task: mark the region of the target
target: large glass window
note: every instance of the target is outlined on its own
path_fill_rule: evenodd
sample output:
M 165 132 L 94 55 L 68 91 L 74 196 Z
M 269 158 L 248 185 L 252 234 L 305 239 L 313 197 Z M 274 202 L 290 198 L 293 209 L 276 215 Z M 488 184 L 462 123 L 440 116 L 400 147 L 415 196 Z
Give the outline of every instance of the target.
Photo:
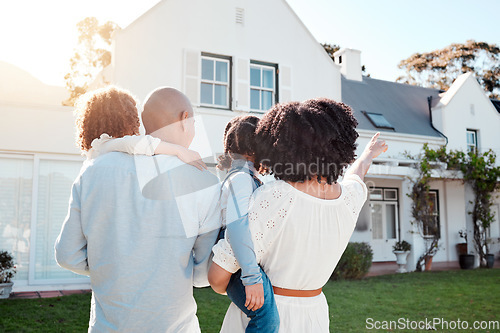
M 31 221 L 33 174 L 33 160 L 30 158 L 26 159 L 14 158 L 4 158 L 0 157 L 0 234 L 0 250 L 5 250 L 10 252 L 14 255 L 17 272 L 14 278 L 16 280 L 27 280 L 29 269 Z
M 202 105 L 223 108 L 229 108 L 230 94 L 230 59 L 221 57 L 207 56 L 202 56 L 202 61 L 201 90 L 200 88 L 201 95 L 200 100 Z
M 250 71 L 250 107 L 252 110 L 265 111 L 272 107 L 277 102 L 276 73 L 277 66 L 275 65 L 251 62 Z
M 78 161 L 40 160 L 39 167 L 39 172 L 37 202 L 36 229 L 35 266 L 35 280 L 57 279 L 82 278 L 82 276 L 73 273 L 58 266 L 55 261 L 53 247 L 67 213 L 72 184 L 77 176 L 82 163 Z
M 68 211 L 68 206 L 72 185 L 80 170 L 82 163 L 80 159 L 41 159 L 37 156 L 26 156 L 6 154 L 0 156 L 0 249 L 9 251 L 14 254 L 17 273 L 14 278 L 19 283 L 59 283 L 66 281 L 82 282 L 83 277 L 59 267 L 55 261 L 54 254 L 54 244 Z

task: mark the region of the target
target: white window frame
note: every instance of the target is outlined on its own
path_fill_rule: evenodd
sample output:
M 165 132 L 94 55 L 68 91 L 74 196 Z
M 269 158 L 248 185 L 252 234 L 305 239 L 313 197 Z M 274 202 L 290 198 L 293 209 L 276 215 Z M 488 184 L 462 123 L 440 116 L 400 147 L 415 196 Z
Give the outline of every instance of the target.
M 272 64 L 266 64 L 250 61 L 250 75 L 249 73 L 250 80 L 250 90 L 258 90 L 260 99 L 259 98 L 260 109 L 255 109 L 251 108 L 252 103 L 251 98 L 251 92 L 250 95 L 250 110 L 257 112 L 266 112 L 268 109 L 263 109 L 262 104 L 262 91 L 267 91 L 272 93 L 272 105 L 278 104 L 277 95 L 277 81 L 276 76 L 277 66 Z M 263 87 L 263 69 L 273 69 L 273 89 Z M 251 84 L 251 68 L 259 69 L 261 74 L 260 77 L 261 81 L 259 86 L 255 86 Z
M 207 55 L 202 53 L 200 66 L 201 70 L 200 77 L 200 105 L 206 107 L 224 109 L 230 109 L 231 87 L 231 63 L 230 58 L 221 56 L 211 55 Z M 203 84 L 207 84 L 222 86 L 226 86 L 226 104 L 224 105 L 202 103 L 201 88 Z M 227 63 L 227 69 L 228 67 L 227 76 L 227 82 L 217 81 L 216 78 L 216 62 L 222 62 Z M 213 76 L 214 80 L 203 79 L 203 59 L 214 61 L 214 71 Z M 212 101 L 215 102 L 215 89 L 212 89 Z
M 0 151 L 0 158 L 4 158 L 32 160 L 33 162 L 32 189 L 30 232 L 30 244 L 29 255 L 28 276 L 28 280 L 22 280 L 16 281 L 20 286 L 33 285 L 58 285 L 62 284 L 73 285 L 81 285 L 90 283 L 90 279 L 86 277 L 66 279 L 45 279 L 41 280 L 35 278 L 36 254 L 36 250 L 38 206 L 38 193 L 40 166 L 40 160 L 75 161 L 83 162 L 84 161 L 83 157 L 75 155 L 45 154 L 41 153 L 29 154 L 22 154 Z M 68 199 L 69 201 L 70 191 L 68 191 Z
M 466 133 L 467 147 L 467 152 L 476 151 L 478 150 L 478 132 L 477 130 L 467 129 Z M 469 134 L 472 134 L 473 138 L 474 139 L 472 143 L 470 142 L 469 141 Z
M 376 187 L 370 188 L 369 195 L 369 199 L 370 207 L 372 207 L 372 204 L 381 204 L 383 208 L 382 207 L 383 230 L 382 235 L 387 239 L 387 220 L 386 221 L 387 214 L 386 210 L 389 205 L 395 207 L 395 238 L 389 238 L 392 239 L 400 239 L 400 222 L 401 224 L 399 213 L 399 191 L 397 188 L 389 187 L 385 187 Z M 396 198 L 388 198 L 387 193 L 394 193 Z M 374 240 L 373 235 L 373 229 L 372 232 L 372 240 Z

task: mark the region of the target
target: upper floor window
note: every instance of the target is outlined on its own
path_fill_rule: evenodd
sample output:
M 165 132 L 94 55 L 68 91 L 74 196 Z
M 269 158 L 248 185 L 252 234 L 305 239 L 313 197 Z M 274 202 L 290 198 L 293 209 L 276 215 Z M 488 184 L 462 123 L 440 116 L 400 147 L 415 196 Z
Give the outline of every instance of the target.
M 467 132 L 467 151 L 469 152 L 473 152 L 477 151 L 478 145 L 477 135 L 477 131 L 468 129 Z
M 277 65 L 259 62 L 255 61 L 251 61 L 250 68 L 250 107 L 252 110 L 265 111 L 272 107 L 276 103 L 278 102 L 277 93 L 277 81 L 276 77 L 277 73 Z
M 210 55 L 202 53 L 201 61 L 202 61 L 201 87 L 200 91 L 201 95 L 200 99 L 201 105 L 229 109 L 230 101 L 230 58 L 221 56 Z

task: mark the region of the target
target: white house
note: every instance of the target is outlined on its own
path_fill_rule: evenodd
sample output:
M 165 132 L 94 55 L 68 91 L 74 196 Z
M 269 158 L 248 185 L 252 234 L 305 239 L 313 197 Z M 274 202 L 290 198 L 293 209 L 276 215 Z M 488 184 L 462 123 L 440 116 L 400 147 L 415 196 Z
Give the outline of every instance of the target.
M 285 1 L 281 0 L 266 1 L 220 0 L 205 1 L 201 0 L 170 0 L 161 2 L 115 35 L 111 81 L 135 93 L 142 101 L 153 88 L 164 85 L 175 87 L 185 92 L 193 103 L 196 112 L 204 126 L 209 131 L 208 136 L 213 152 L 222 152 L 222 137 L 225 124 L 236 115 L 249 112 L 261 113 L 277 102 L 305 99 L 320 96 L 326 96 L 336 99 L 341 99 L 340 80 L 340 66 L 335 65 Z
M 335 53 L 335 62 L 342 66 L 342 101 L 351 106 L 359 122 L 360 144 L 361 148 L 375 131 L 380 131 L 383 138 L 387 140 L 390 148 L 386 156 L 382 156 L 370 170 L 366 181 L 371 188 L 370 197 L 361 213 L 351 241 L 364 241 L 370 243 L 374 252 L 374 261 L 393 261 L 392 247 L 397 240 L 405 240 L 414 245 L 408 259 L 408 269 L 414 269 L 418 258 L 424 251 L 424 240 L 411 223 L 411 201 L 408 196 L 411 185 L 410 179 L 415 173 L 412 163 L 403 156 L 404 151 L 417 156 L 425 142 L 433 149 L 447 144 L 448 149 L 467 151 L 473 147 L 483 152 L 491 148 L 500 156 L 500 110 L 497 103 L 488 99 L 471 72 L 458 77 L 447 92 L 362 77 L 361 72 L 360 51 L 345 49 Z M 459 180 L 445 181 L 438 179 L 440 175 L 436 173 L 436 179 L 431 184 L 431 192 L 434 197 L 440 237 L 439 250 L 433 259 L 436 262 L 458 260 L 456 244 L 463 242 L 458 232 L 466 228 L 471 236 L 473 228 L 471 217 L 467 212 L 472 208 L 469 202 L 473 197 L 472 191 Z M 498 197 L 493 207 L 496 218 L 489 231 L 491 253 L 498 254 L 500 233 L 499 212 L 500 201 Z M 474 251 L 473 244 L 469 240 L 469 251 Z
M 74 118 L 72 108 L 60 105 L 69 96 L 64 88 L 45 85 L 26 72 L 12 65 L 0 62 L 0 115 L 2 120 L 0 133 L 0 249 L 14 252 L 17 269 L 15 290 L 38 290 L 58 288 L 88 288 L 88 280 L 68 271 L 61 270 L 54 261 L 53 246 L 68 208 L 69 190 L 80 169 L 83 160 L 75 143 Z
M 370 198 L 360 216 L 352 241 L 367 241 L 374 249 L 374 261 L 395 261 L 391 245 L 400 238 L 414 244 L 408 268 L 413 269 L 424 244 L 419 236 L 412 233 L 408 178 L 412 174 L 411 161 L 405 160 L 401 153 L 405 151 L 417 154 L 424 143 L 437 148 L 449 141 L 448 147 L 467 149 L 468 144 L 484 149 L 493 148 L 498 152 L 500 115 L 471 75 L 461 76 L 447 92 L 361 77 L 360 51 L 347 49 L 338 52 L 334 63 L 284 0 L 263 1 L 223 0 L 163 0 L 114 36 L 112 64 L 99 77 L 129 90 L 142 102 L 150 91 L 159 86 L 172 86 L 186 93 L 192 101 L 197 119 L 197 136 L 193 144 L 208 161 L 222 152 L 222 137 L 226 123 L 235 116 L 244 113 L 262 114 L 274 103 L 318 97 L 328 97 L 351 105 L 359 122 L 359 146 L 363 147 L 377 130 L 390 145 L 390 151 L 376 162 L 366 179 L 371 189 Z M 62 88 L 46 86 L 21 70 L 0 63 L 0 114 L 3 120 L 0 135 L 0 248 L 15 252 L 18 269 L 14 291 L 88 288 L 88 280 L 59 268 L 53 259 L 53 244 L 66 214 L 71 184 L 80 169 L 82 159 L 74 142 L 74 119 L 71 108 L 60 105 L 67 96 Z M 447 182 L 436 180 L 432 185 L 438 205 L 442 247 L 434 261 L 457 261 L 454 245 L 460 242 L 457 231 L 467 226 L 466 204 L 470 195 L 459 181 Z M 497 221 L 491 228 L 491 237 L 499 237 L 500 228 Z

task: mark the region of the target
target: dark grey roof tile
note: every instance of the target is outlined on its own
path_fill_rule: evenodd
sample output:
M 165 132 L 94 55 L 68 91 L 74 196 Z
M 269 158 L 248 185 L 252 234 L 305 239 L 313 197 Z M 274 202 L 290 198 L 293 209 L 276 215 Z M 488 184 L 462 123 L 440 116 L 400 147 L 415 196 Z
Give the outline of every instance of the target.
M 441 136 L 437 131 L 432 128 L 429 118 L 428 97 L 432 95 L 432 101 L 431 105 L 434 106 L 439 102 L 439 96 L 440 90 L 414 86 L 364 77 L 362 82 L 349 80 L 342 76 L 342 101 L 351 106 L 359 123 L 358 128 L 367 130 L 382 131 L 439 137 Z M 365 115 L 362 111 L 382 114 L 394 128 L 394 130 L 375 127 Z

